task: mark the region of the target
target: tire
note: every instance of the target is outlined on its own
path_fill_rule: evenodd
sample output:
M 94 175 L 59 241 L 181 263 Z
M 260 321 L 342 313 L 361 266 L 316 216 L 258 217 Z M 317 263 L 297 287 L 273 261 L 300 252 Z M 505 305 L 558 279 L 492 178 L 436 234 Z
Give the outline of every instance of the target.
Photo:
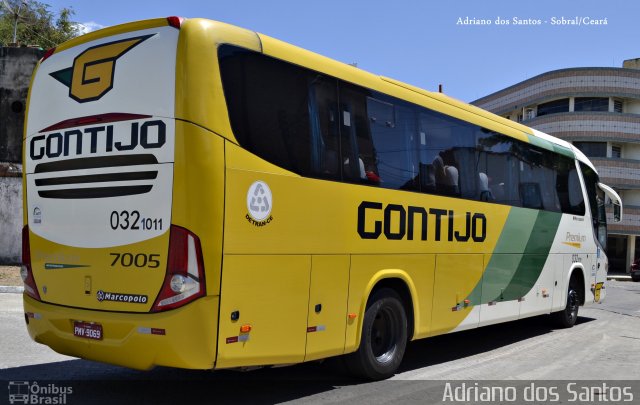
M 353 374 L 358 377 L 370 380 L 379 380 L 388 378 L 396 372 L 403 358 L 408 339 L 408 332 L 406 312 L 400 296 L 393 290 L 386 287 L 374 292 L 368 302 L 364 317 L 360 345 L 357 351 L 346 356 L 345 360 L 348 370 Z
M 553 320 L 556 325 L 562 328 L 570 328 L 574 326 L 577 320 L 580 303 L 580 296 L 577 290 L 577 286 L 572 278 L 569 286 L 566 305 L 564 310 L 552 314 Z

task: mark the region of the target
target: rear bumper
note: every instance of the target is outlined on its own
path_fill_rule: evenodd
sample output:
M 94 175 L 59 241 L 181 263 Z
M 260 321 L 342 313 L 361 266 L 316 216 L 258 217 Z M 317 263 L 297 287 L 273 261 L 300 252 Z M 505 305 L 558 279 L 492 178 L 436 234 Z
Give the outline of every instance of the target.
M 213 369 L 216 355 L 216 331 L 219 297 L 203 297 L 181 308 L 161 313 L 117 313 L 70 308 L 39 302 L 24 294 L 24 307 L 28 332 L 34 341 L 47 345 L 57 352 L 66 355 L 143 370 L 150 369 L 156 366 L 165 366 L 194 369 Z M 101 324 L 103 329 L 103 340 L 92 340 L 73 336 L 73 321 L 97 322 Z

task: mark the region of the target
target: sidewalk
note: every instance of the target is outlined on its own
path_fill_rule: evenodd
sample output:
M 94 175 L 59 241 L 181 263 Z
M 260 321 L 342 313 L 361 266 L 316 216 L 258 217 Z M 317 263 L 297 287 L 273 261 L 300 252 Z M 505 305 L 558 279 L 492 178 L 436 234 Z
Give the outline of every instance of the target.
M 20 294 L 23 293 L 24 289 L 24 287 L 20 286 L 0 286 L 0 293 L 16 293 Z

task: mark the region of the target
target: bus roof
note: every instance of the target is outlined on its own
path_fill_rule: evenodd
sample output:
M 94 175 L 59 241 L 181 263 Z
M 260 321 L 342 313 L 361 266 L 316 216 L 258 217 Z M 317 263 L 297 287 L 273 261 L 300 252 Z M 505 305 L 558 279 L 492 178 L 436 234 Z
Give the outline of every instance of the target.
M 239 46 L 243 42 L 240 38 L 240 34 L 250 34 L 257 37 L 264 54 L 291 62 L 341 79 L 356 84 L 366 86 L 374 90 L 397 95 L 406 100 L 473 123 L 557 153 L 577 159 L 595 169 L 587 157 L 572 145 L 565 141 L 505 118 L 441 93 L 428 91 L 397 80 L 374 74 L 361 69 L 254 31 L 234 26 L 233 36 L 238 36 Z M 70 40 L 58 46 L 54 53 L 95 39 L 119 33 L 157 26 L 169 25 L 168 20 L 164 18 L 139 21 L 105 28 Z M 200 31 L 200 35 L 211 35 L 210 24 L 219 24 L 229 27 L 228 24 L 206 19 L 195 18 L 182 20 L 182 29 L 188 29 L 192 31 Z M 233 38 L 229 38 L 232 44 Z

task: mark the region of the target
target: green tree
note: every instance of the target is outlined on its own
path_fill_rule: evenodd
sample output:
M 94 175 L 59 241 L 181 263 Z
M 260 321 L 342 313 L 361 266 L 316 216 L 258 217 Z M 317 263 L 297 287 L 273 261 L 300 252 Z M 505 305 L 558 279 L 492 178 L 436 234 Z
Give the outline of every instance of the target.
M 74 13 L 72 8 L 62 8 L 57 14 L 57 18 L 51 10 L 49 5 L 33 0 L 0 0 L 0 43 L 4 46 L 14 42 L 14 27 L 17 42 L 22 45 L 37 45 L 45 49 L 53 47 L 80 34 L 77 24 L 70 20 Z

